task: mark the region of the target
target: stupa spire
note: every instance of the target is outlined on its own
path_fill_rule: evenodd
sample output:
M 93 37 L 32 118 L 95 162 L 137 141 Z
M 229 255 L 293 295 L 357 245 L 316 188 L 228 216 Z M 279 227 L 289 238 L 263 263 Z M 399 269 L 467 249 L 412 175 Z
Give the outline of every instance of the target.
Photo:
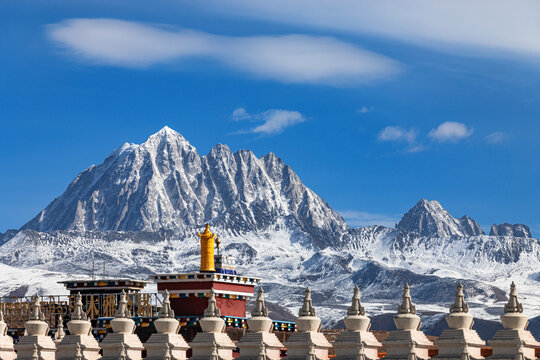
M 127 303 L 128 305 L 127 296 L 124 290 L 121 291 L 120 297 L 118 306 L 114 315 L 115 318 L 131 318 L 131 314 L 128 308 Z
M 33 297 L 32 302 L 32 306 L 31 304 L 32 309 L 29 317 L 28 320 L 33 321 L 31 320 L 45 321 L 45 318 L 43 313 L 41 310 L 40 300 L 38 294 L 37 294 Z
M 464 299 L 463 285 L 459 281 L 457 288 L 456 295 L 454 303 L 450 306 L 450 313 L 467 313 L 468 311 L 468 306 Z
M 175 318 L 175 316 L 174 312 L 171 307 L 170 300 L 170 296 L 168 290 L 165 290 L 164 298 L 161 309 L 160 310 L 158 314 L 158 318 Z
M 315 317 L 316 316 L 316 312 L 312 305 L 311 292 L 311 291 L 308 286 L 305 291 L 305 294 L 302 308 L 299 311 L 299 315 L 300 317 L 307 316 L 311 316 Z
M 87 320 L 87 316 L 83 309 L 82 297 L 79 291 L 75 297 L 74 304 L 74 309 L 72 313 L 71 314 L 71 320 Z
M 365 309 L 362 305 L 361 307 L 360 296 L 359 288 L 356 284 L 354 291 L 352 299 L 352 305 L 348 308 L 347 315 L 365 315 Z
M 516 285 L 514 281 L 512 281 L 510 289 L 509 299 L 507 303 L 504 307 L 504 313 L 521 313 L 523 312 L 523 308 L 522 304 L 518 302 L 517 295 L 517 289 Z
M 402 302 L 401 304 L 398 308 L 398 314 L 416 314 L 416 308 L 414 304 L 412 302 L 410 294 L 410 288 L 408 284 L 409 283 L 405 283 L 403 291 Z
M 54 336 L 55 343 L 56 342 L 60 342 L 65 336 L 64 326 L 63 323 L 63 319 L 62 315 L 59 315 L 57 321 L 57 330 Z
M 204 314 L 205 317 L 220 317 L 221 313 L 217 305 L 214 291 L 212 290 L 211 289 L 210 296 L 208 302 L 208 307 L 205 309 Z
M 251 313 L 252 317 L 268 317 L 268 310 L 265 305 L 264 300 L 264 291 L 262 287 L 260 287 L 257 295 L 256 304 L 254 308 Z

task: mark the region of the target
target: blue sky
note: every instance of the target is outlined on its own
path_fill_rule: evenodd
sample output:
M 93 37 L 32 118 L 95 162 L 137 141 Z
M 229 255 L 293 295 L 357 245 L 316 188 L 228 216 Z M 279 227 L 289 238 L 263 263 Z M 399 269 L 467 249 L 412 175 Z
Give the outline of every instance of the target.
M 272 151 L 289 163 L 305 183 L 355 225 L 392 224 L 422 197 L 439 200 L 454 216 L 470 215 L 487 230 L 492 223 L 517 222 L 528 224 L 536 235 L 540 234 L 539 204 L 540 198 L 539 136 L 540 84 L 540 4 L 527 1 L 412 1 L 408 2 L 366 1 L 294 1 L 258 2 L 238 0 L 229 1 L 181 1 L 119 2 L 97 1 L 0 2 L 0 116 L 2 135 L 0 146 L 0 231 L 21 226 L 65 190 L 69 182 L 82 170 L 101 161 L 124 142 L 140 143 L 166 125 L 180 132 L 204 155 L 216 143 L 225 143 L 233 149 L 251 149 L 259 156 Z

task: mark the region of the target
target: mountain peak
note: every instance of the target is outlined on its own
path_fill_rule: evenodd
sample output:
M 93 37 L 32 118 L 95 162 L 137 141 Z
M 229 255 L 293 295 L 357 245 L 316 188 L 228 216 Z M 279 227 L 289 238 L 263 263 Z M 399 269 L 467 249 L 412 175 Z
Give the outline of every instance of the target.
M 154 134 L 149 137 L 142 145 L 147 144 L 157 144 L 163 142 L 176 142 L 189 144 L 189 142 L 178 132 L 174 130 L 167 126 L 165 126 Z
M 513 224 L 506 223 L 502 224 L 493 224 L 490 230 L 490 236 L 506 236 L 526 238 L 532 238 L 531 233 L 529 227 L 525 225 L 521 224 Z
M 271 153 L 269 162 L 266 158 L 257 158 L 251 150 L 239 150 L 234 155 L 226 145 L 219 144 L 212 148 L 209 154 L 201 157 L 193 146 L 177 132 L 168 127 L 164 127 L 140 145 L 126 144 L 119 148 L 102 164 L 89 168 L 78 175 L 65 192 L 22 228 L 41 231 L 64 230 L 95 231 L 158 231 L 162 229 L 175 229 L 215 221 L 232 229 L 254 230 L 269 226 L 285 218 L 303 230 L 312 234 L 314 242 L 322 247 L 328 246 L 331 239 L 339 238 L 341 232 L 346 231 L 346 225 L 343 220 L 327 203 L 305 186 L 294 172 L 284 163 Z
M 417 233 L 423 236 L 436 236 L 440 237 L 457 236 L 471 236 L 483 234 L 481 229 L 477 222 L 467 216 L 457 219 L 452 216 L 438 201 L 434 200 L 429 201 L 423 197 L 404 215 L 396 227 L 398 230 Z

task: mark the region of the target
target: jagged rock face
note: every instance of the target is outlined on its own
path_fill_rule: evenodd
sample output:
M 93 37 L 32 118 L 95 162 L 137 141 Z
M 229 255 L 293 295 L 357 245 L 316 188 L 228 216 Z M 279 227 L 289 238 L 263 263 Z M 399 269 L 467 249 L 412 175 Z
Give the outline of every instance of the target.
M 458 219 L 460 224 L 461 229 L 464 235 L 469 236 L 485 235 L 483 231 L 478 223 L 478 222 L 466 215 L 464 215 L 464 216 Z
M 421 199 L 417 204 L 406 213 L 396 227 L 399 231 L 417 233 L 422 236 L 436 236 L 440 237 L 457 236 L 471 236 L 483 234 L 479 224 L 468 216 L 464 216 L 459 219 L 454 218 L 448 211 L 443 208 L 439 202 L 435 200 L 429 201 L 425 199 Z
M 91 167 L 79 174 L 62 195 L 56 199 L 22 228 L 43 231 L 63 230 L 94 231 L 118 230 L 123 231 L 157 231 L 161 229 L 177 229 L 186 225 L 198 225 L 214 221 L 241 230 L 252 230 L 265 227 L 274 222 L 277 217 L 289 217 L 304 230 L 312 233 L 315 242 L 322 247 L 348 229 L 344 220 L 318 196 L 304 185 L 293 170 L 272 153 L 258 158 L 250 151 L 241 150 L 233 154 L 226 145 L 216 145 L 208 155 L 201 157 L 193 146 L 177 132 L 165 126 L 141 145 L 126 144 L 112 153 L 102 164 Z
M 513 224 L 506 223 L 502 224 L 493 224 L 490 231 L 490 236 L 504 236 L 526 238 L 532 238 L 531 233 L 529 227 L 525 225 L 521 224 Z

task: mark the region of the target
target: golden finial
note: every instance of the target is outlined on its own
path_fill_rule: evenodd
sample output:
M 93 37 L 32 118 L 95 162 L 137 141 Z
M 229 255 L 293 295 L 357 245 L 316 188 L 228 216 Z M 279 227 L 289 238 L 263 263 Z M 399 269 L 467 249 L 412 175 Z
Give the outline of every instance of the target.
M 206 224 L 204 232 L 202 234 L 198 233 L 201 243 L 201 264 L 200 271 L 213 272 L 215 271 L 214 258 L 214 243 L 215 235 L 211 232 L 208 224 Z

